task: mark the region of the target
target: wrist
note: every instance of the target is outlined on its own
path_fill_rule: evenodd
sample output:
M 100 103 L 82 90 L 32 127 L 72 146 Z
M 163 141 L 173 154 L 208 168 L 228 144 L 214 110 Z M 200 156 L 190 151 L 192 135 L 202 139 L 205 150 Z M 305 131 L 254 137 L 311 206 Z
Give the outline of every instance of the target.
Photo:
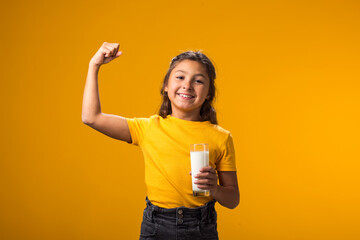
M 91 59 L 89 63 L 89 68 L 99 69 L 101 65 L 94 63 Z
M 211 192 L 211 196 L 216 199 L 219 193 L 220 189 L 220 185 L 216 185 L 216 188 Z

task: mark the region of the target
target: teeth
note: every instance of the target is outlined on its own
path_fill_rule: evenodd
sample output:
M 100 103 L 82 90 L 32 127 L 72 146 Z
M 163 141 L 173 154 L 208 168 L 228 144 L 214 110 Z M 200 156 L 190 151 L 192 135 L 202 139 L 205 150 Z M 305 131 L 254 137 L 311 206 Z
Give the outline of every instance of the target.
M 192 96 L 182 94 L 178 94 L 181 96 L 187 98 L 192 98 Z

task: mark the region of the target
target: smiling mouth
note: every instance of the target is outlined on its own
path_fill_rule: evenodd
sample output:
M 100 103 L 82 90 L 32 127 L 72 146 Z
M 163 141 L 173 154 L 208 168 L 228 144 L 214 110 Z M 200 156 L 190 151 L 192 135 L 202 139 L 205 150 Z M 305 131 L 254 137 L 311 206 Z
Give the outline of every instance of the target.
M 176 94 L 184 99 L 190 99 L 194 98 L 194 96 L 187 94 L 178 93 Z

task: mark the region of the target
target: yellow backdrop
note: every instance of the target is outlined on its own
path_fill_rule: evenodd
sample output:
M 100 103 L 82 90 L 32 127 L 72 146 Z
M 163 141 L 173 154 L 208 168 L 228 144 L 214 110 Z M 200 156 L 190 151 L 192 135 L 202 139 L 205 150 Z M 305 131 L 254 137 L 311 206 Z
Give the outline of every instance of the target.
M 235 144 L 241 198 L 240 205 L 232 211 L 217 204 L 219 235 L 221 239 L 270 240 L 360 240 L 359 148 L 360 123 L 360 67 L 359 1 L 195 1 L 19 1 L 6 1 L 1 4 L 1 84 L 0 221 L 0 238 L 5 240 L 138 239 L 142 214 L 145 205 L 144 166 L 140 149 L 108 137 L 83 124 L 81 120 L 82 98 L 89 61 L 104 41 L 119 43 L 124 55 L 100 68 L 99 87 L 102 112 L 129 117 L 147 117 L 157 112 L 160 102 L 160 86 L 172 57 L 185 50 L 203 50 L 214 62 L 218 73 L 216 106 L 220 125 L 232 132 Z

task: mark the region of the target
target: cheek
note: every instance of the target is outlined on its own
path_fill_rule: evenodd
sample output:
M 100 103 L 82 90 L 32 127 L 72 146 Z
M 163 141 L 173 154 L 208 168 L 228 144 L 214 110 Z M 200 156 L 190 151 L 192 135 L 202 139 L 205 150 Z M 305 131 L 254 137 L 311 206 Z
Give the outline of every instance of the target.
M 168 89 L 168 97 L 171 99 L 175 98 L 176 94 L 176 88 L 175 90 L 173 86 L 169 86 Z
M 170 91 L 173 95 L 174 94 L 177 92 L 178 88 L 176 85 L 177 84 L 172 84 L 168 86 L 169 93 Z
M 201 95 L 207 97 L 209 93 L 209 87 L 208 86 L 204 86 L 201 90 Z

